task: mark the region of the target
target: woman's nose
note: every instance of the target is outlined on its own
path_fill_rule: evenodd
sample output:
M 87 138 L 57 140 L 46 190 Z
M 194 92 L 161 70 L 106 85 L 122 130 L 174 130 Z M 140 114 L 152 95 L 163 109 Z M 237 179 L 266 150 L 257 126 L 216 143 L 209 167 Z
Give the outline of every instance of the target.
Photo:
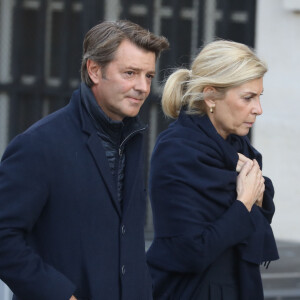
M 253 109 L 253 113 L 257 115 L 261 115 L 263 112 L 260 100 L 259 98 L 256 102 L 255 100 L 255 105 Z

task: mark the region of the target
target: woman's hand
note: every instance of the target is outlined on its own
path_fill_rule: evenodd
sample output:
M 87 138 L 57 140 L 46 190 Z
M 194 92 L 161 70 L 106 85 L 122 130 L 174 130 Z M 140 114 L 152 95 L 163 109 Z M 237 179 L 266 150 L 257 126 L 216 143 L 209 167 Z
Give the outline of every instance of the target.
M 255 203 L 257 206 L 262 207 L 263 199 L 265 188 L 265 184 L 263 184 L 257 200 Z
M 262 206 L 262 201 L 264 189 L 265 189 L 264 180 L 262 173 L 258 164 L 256 160 L 250 161 L 252 160 L 247 160 L 241 168 L 240 173 L 237 178 L 237 185 L 236 189 L 237 193 L 237 199 L 241 201 L 246 207 L 250 212 L 254 203 Z
M 236 171 L 239 173 L 241 170 L 244 164 L 248 161 L 252 164 L 252 160 L 247 157 L 244 155 L 240 153 L 238 153 L 239 159 L 236 167 Z

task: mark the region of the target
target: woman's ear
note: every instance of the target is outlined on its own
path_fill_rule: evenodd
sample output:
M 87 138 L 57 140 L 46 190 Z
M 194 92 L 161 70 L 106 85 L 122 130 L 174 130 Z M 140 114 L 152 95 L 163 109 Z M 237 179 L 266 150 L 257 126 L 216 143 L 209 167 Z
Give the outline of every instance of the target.
M 101 69 L 100 67 L 95 61 L 88 59 L 86 64 L 88 73 L 90 78 L 93 82 L 95 84 L 97 84 L 99 81 L 101 77 Z
M 212 96 L 216 93 L 216 89 L 214 87 L 208 86 L 203 89 L 204 98 L 204 102 L 205 102 L 208 109 L 213 109 L 215 107 L 215 103 L 214 96 Z

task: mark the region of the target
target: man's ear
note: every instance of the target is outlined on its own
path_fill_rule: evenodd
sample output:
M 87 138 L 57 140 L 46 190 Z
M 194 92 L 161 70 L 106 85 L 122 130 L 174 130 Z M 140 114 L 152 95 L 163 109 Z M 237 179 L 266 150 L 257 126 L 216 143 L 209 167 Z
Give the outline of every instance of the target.
M 215 101 L 213 95 L 215 92 L 216 94 L 216 90 L 215 88 L 210 86 L 206 86 L 203 90 L 204 98 L 204 100 L 206 104 L 209 109 L 215 107 Z
M 101 69 L 100 67 L 95 61 L 88 59 L 86 64 L 88 73 L 90 78 L 93 82 L 95 84 L 99 83 L 99 81 L 101 77 Z

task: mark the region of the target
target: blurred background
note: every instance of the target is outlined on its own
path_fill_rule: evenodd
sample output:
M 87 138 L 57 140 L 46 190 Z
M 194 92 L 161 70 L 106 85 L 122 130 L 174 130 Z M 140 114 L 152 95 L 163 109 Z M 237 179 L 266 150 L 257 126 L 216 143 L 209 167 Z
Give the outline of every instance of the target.
M 298 152 L 300 132 L 299 114 L 300 100 L 298 89 L 300 82 L 300 0 L 126 0 L 0 0 L 0 157 L 11 139 L 39 119 L 67 104 L 74 89 L 80 85 L 80 67 L 83 38 L 88 29 L 102 20 L 113 20 L 125 18 L 137 23 L 159 35 L 164 35 L 170 40 L 171 49 L 163 54 L 157 64 L 157 75 L 153 83 L 151 94 L 142 109 L 141 116 L 149 126 L 147 136 L 145 162 L 145 177 L 147 181 L 149 160 L 157 135 L 171 122 L 164 118 L 160 106 L 160 98 L 163 80 L 174 68 L 183 66 L 187 67 L 202 45 L 217 38 L 222 38 L 244 43 L 255 48 L 261 58 L 269 64 L 269 70 L 264 80 L 264 94 L 261 99 L 264 113 L 258 120 L 251 134 L 252 143 L 264 155 L 264 174 L 272 179 L 276 189 L 275 202 L 277 209 L 272 226 L 278 243 L 281 259 L 271 264 L 268 270 L 262 270 L 265 289 L 265 299 L 282 300 L 300 299 L 300 235 L 298 231 L 300 227 L 300 171 L 300 156 Z M 148 246 L 153 236 L 151 206 L 148 204 L 145 232 Z M 12 299 L 8 288 L 0 282 L 0 300 Z

